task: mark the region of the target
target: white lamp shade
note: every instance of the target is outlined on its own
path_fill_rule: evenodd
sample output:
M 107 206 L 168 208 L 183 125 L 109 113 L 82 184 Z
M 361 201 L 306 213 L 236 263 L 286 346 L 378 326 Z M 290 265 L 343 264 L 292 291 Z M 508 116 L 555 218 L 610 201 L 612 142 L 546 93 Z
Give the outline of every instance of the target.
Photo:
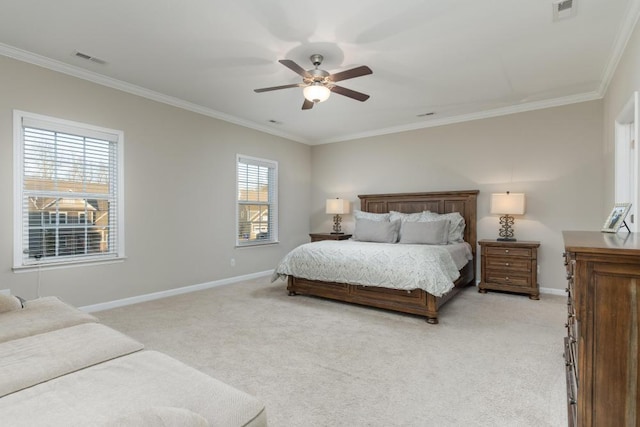
M 348 200 L 336 198 L 337 199 L 326 199 L 326 214 L 345 214 L 349 213 L 350 207 L 350 203 Z
M 331 92 L 328 88 L 320 83 L 316 82 L 308 86 L 303 89 L 303 94 L 306 99 L 312 102 L 317 103 L 326 101 L 329 97 Z
M 493 193 L 491 196 L 491 206 L 490 210 L 491 214 L 512 215 L 521 215 L 525 213 L 525 193 Z

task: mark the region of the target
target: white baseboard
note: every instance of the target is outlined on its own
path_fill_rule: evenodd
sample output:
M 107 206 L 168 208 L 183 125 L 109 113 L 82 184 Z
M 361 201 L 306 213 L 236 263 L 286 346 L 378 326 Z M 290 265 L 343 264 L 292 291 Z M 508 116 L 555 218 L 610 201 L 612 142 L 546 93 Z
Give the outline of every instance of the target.
M 567 295 L 565 289 L 549 288 L 540 287 L 540 293 L 547 294 L 557 295 L 561 296 L 565 296 Z
M 257 278 L 271 275 L 273 270 L 261 272 L 204 283 L 193 285 L 147 294 L 103 303 L 80 307 L 80 310 L 91 313 L 105 310 L 154 300 L 182 294 L 211 288 Z
M 549 294 L 553 295 L 566 296 L 566 292 L 564 289 L 550 288 L 540 287 L 539 290 L 541 294 Z M 480 280 L 476 280 L 476 288 L 478 285 Z

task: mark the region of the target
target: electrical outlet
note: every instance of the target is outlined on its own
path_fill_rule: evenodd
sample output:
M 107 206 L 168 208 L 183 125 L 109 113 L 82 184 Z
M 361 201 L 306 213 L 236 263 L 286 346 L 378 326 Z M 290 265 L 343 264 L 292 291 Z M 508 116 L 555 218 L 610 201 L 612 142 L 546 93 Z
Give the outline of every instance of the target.
M 233 267 L 235 267 L 236 263 L 235 258 L 232 258 L 230 261 L 230 265 Z
M 10 289 L 2 289 L 1 291 L 0 289 L 0 294 L 7 295 L 7 296 L 11 295 L 11 293 Z

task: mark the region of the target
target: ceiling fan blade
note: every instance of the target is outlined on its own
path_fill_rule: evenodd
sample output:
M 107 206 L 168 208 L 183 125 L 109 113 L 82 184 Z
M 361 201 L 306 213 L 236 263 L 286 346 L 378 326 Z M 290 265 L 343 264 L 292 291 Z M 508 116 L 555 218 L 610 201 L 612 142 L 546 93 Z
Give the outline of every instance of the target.
M 258 93 L 269 91 L 284 89 L 304 86 L 304 84 L 298 83 L 296 84 L 292 84 L 279 86 L 263 88 L 253 90 Z
M 312 77 L 309 73 L 296 63 L 294 61 L 284 59 L 286 60 L 279 60 L 280 63 L 284 65 L 288 68 L 305 78 L 312 78 Z
M 343 71 L 335 74 L 331 74 L 329 77 L 330 81 L 336 82 L 357 77 L 372 74 L 372 70 L 367 66 L 361 66 L 352 69 Z
M 362 102 L 366 101 L 370 96 L 366 94 L 349 89 L 339 86 L 334 86 L 330 88 L 331 91 L 351 98 Z
M 302 106 L 302 110 L 305 110 L 313 108 L 314 102 L 310 101 L 305 98 L 305 99 Z

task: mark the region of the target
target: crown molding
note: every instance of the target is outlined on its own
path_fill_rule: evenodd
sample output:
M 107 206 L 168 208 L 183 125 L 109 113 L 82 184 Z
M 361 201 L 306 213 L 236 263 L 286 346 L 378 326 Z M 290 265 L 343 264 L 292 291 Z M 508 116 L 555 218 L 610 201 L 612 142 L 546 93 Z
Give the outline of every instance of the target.
M 631 0 L 625 14 L 625 18 L 615 39 L 612 49 L 610 58 L 604 70 L 599 91 L 603 97 L 606 93 L 609 85 L 614 75 L 618 65 L 622 57 L 640 16 L 640 0 Z
M 114 89 L 196 113 L 248 128 L 298 142 L 309 144 L 308 140 L 285 132 L 281 132 L 268 127 L 189 102 L 116 79 L 106 76 L 36 54 L 4 44 L 0 43 L 0 55 L 28 63 Z
M 572 104 L 600 99 L 604 97 L 600 92 L 594 91 L 585 93 L 558 98 L 516 105 L 508 107 L 488 110 L 474 113 L 453 116 L 440 119 L 433 119 L 423 123 L 414 123 L 406 125 L 380 129 L 368 132 L 346 135 L 342 137 L 325 140 L 316 142 L 317 145 L 332 143 L 391 134 L 453 124 L 470 121 L 489 118 L 530 111 Z

